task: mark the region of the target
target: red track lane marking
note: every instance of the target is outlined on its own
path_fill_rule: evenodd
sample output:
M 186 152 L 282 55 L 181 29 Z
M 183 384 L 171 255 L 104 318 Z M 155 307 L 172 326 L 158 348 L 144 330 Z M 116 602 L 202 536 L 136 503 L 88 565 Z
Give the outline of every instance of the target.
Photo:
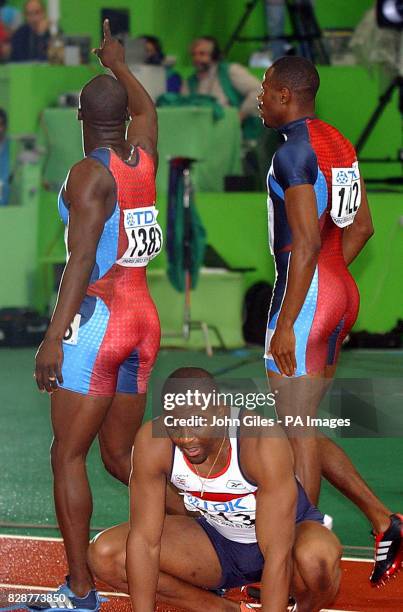
M 19 589 L 33 591 L 52 590 L 64 581 L 66 566 L 62 541 L 60 538 L 33 538 L 26 536 L 0 535 L 0 594 L 4 595 L 11 590 L 15 591 Z M 375 589 L 370 586 L 368 578 L 372 561 L 354 558 L 350 558 L 342 560 L 342 578 L 340 592 L 334 605 L 328 612 L 403 612 L 403 575 L 382 589 Z M 127 612 L 131 610 L 129 601 L 125 594 L 114 592 L 106 584 L 98 583 L 98 588 L 111 600 L 103 606 L 103 612 Z M 157 612 L 182 612 L 171 607 L 158 605 Z M 236 591 L 231 593 L 235 599 L 238 595 Z

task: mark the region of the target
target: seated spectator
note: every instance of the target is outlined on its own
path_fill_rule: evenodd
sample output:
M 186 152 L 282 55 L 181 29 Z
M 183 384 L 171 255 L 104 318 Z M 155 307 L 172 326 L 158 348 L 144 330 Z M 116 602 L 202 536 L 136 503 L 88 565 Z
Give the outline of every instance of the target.
M 49 26 L 44 5 L 41 0 L 27 0 L 24 8 L 24 12 L 26 23 L 20 26 L 14 33 L 11 40 L 11 54 L 10 61 L 15 62 L 40 61 L 47 61 L 47 50 L 50 37 Z
M 257 78 L 250 74 L 246 68 L 236 63 L 228 63 L 221 61 L 221 54 L 217 40 L 209 35 L 195 40 L 191 47 L 191 54 L 195 72 L 182 87 L 181 93 L 184 95 L 195 94 L 214 96 L 222 106 L 236 106 L 239 110 L 239 115 L 241 122 L 250 117 L 258 116 L 257 97 L 261 88 L 261 83 Z
M 166 91 L 170 93 L 179 93 L 182 85 L 181 75 L 173 70 L 172 66 L 167 65 L 165 55 L 160 41 L 157 37 L 149 35 L 144 35 L 143 38 L 145 42 L 146 58 L 146 64 L 155 65 L 161 65 L 165 66 L 167 75 L 167 87 Z
M 6 0 L 0 0 L 0 20 L 4 25 L 8 31 L 8 32 L 13 33 L 21 24 L 21 13 L 16 7 L 8 5 Z
M 0 108 L 0 206 L 8 205 L 9 195 L 10 167 L 10 153 L 9 140 L 7 137 L 7 115 L 5 111 Z

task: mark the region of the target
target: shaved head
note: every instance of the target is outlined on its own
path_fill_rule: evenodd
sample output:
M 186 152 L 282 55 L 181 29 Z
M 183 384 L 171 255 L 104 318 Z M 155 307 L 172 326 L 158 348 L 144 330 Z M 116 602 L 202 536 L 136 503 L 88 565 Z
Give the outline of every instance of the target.
M 314 101 L 320 84 L 319 75 L 315 67 L 310 61 L 305 58 L 296 56 L 287 56 L 281 58 L 274 62 L 270 69 L 270 74 L 274 84 L 278 89 L 285 87 L 295 94 L 301 104 L 305 104 Z
M 201 368 L 195 367 L 181 367 L 170 374 L 163 387 L 162 393 L 163 397 L 167 393 L 186 393 L 187 389 L 193 392 L 196 390 L 206 393 L 210 393 L 214 391 L 218 392 L 219 390 L 218 386 L 213 377 L 209 372 Z
M 107 75 L 101 75 L 94 78 L 86 84 L 81 93 L 80 100 L 81 115 L 83 120 L 91 123 L 100 124 L 119 124 L 124 123 L 127 117 L 128 101 L 127 93 L 125 89 L 118 80 L 111 76 Z

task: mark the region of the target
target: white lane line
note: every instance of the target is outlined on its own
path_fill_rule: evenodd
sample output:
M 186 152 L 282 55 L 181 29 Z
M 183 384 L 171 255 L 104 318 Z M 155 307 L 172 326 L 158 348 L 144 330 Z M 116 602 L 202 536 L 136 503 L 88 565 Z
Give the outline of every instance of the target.
M 369 559 L 353 557 L 342 557 L 342 558 L 343 561 L 354 562 L 373 563 L 374 562 L 373 559 Z
M 37 541 L 35 540 L 42 541 L 48 541 L 63 542 L 63 539 L 61 538 L 54 537 L 36 536 L 35 537 L 23 535 L 4 534 L 0 534 L 0 539 L 9 539 L 26 540 Z
M 48 541 L 63 542 L 63 538 L 41 536 L 37 536 L 33 537 L 33 536 L 22 535 L 4 534 L 0 534 L 0 540 L 3 539 L 29 540 L 34 541 Z M 372 563 L 374 560 L 370 559 L 355 557 L 343 556 L 342 560 L 346 561 L 357 562 Z

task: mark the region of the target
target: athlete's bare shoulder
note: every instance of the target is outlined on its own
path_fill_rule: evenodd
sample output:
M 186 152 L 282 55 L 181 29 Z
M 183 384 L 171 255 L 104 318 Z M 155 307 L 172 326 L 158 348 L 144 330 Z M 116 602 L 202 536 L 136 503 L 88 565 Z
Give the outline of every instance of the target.
M 66 183 L 67 189 L 70 185 L 81 184 L 81 186 L 88 185 L 97 185 L 100 190 L 106 190 L 109 188 L 114 187 L 114 180 L 112 175 L 108 169 L 100 162 L 90 157 L 86 157 L 75 164 L 70 171 Z
M 93 206 L 93 202 L 96 201 L 102 206 L 106 204 L 109 200 L 113 201 L 116 190 L 115 180 L 109 170 L 98 161 L 89 157 L 88 156 L 74 165 L 71 169 L 67 177 L 65 185 L 64 194 L 68 203 L 72 203 L 79 207 L 89 205 Z
M 172 469 L 173 446 L 171 441 L 164 430 L 161 430 L 160 424 L 158 419 L 154 419 L 146 422 L 139 430 L 136 436 L 134 444 L 136 457 L 141 456 L 144 463 L 144 467 L 164 472 L 168 475 Z

